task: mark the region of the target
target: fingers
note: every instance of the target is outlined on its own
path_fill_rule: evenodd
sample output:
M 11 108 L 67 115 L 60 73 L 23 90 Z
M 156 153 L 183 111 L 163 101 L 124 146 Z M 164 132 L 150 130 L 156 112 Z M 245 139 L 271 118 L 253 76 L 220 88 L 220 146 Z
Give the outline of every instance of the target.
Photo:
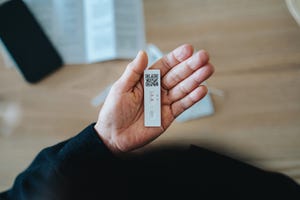
M 150 69 L 160 69 L 161 73 L 162 78 L 167 72 L 180 63 L 184 61 L 188 58 L 192 56 L 193 52 L 193 48 L 192 46 L 188 44 L 184 44 L 174 50 L 168 54 L 166 55 L 151 66 Z
M 184 80 L 201 67 L 202 67 L 207 64 L 209 60 L 209 56 L 207 52 L 203 50 L 201 50 L 196 53 L 185 61 L 179 64 L 175 67 L 170 70 L 162 79 L 162 86 L 166 89 L 168 90 L 172 88 L 180 82 Z
M 192 92 L 183 98 L 178 101 L 177 101 L 171 105 L 171 107 L 174 117 L 175 118 L 187 109 L 203 98 L 207 93 L 207 89 L 206 86 L 201 85 L 193 90 Z
M 135 59 L 130 63 L 128 65 L 126 69 L 123 74 L 119 80 L 122 83 L 118 85 L 119 89 L 123 90 L 124 91 L 128 91 L 132 90 L 135 85 L 139 82 L 143 75 L 143 73 L 147 66 L 148 60 L 147 54 L 143 51 L 140 51 L 137 55 Z
M 173 102 L 174 102 L 182 98 L 183 98 L 190 93 L 196 88 L 199 87 L 200 84 L 207 79 L 213 74 L 214 70 L 213 66 L 209 63 L 206 64 L 206 65 L 202 67 L 197 70 L 187 78 L 186 79 L 182 81 L 170 90 L 169 91 L 168 96 L 170 101 Z

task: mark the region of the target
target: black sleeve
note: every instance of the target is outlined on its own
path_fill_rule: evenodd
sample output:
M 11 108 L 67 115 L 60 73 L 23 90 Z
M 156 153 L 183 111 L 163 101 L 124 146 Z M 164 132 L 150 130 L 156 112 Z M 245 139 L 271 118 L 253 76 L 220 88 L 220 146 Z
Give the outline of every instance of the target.
M 192 145 L 187 151 L 182 151 L 178 148 L 164 147 L 153 153 L 145 154 L 131 165 L 132 172 L 132 176 L 130 181 L 130 185 L 134 185 L 135 190 L 134 194 L 142 199 L 218 199 L 241 199 L 245 200 L 264 199 L 279 199 L 300 200 L 300 186 L 294 181 L 288 177 L 279 173 L 269 172 L 232 158 L 209 150 L 198 147 Z M 147 198 L 143 195 L 147 193 Z
M 92 124 L 76 136 L 66 141 L 45 149 L 41 151 L 29 167 L 17 177 L 13 186 L 9 191 L 0 194 L 0 200 L 28 200 L 93 199 L 193 199 L 198 196 L 204 199 L 277 199 L 300 199 L 300 186 L 288 177 L 277 173 L 268 172 L 223 155 L 193 146 L 187 151 L 162 149 L 158 151 L 126 158 L 117 158 L 107 149 L 98 136 Z
M 46 148 L 39 153 L 29 167 L 16 178 L 14 184 L 10 190 L 0 194 L 0 199 L 16 199 L 20 200 L 51 199 L 72 199 L 72 196 L 83 194 L 89 196 L 94 195 L 89 192 L 94 190 L 93 185 L 98 179 L 100 175 L 96 176 L 93 174 L 100 174 L 103 169 L 107 174 L 109 167 L 114 162 L 115 158 L 102 142 L 94 129 L 93 123 L 76 136 L 68 140 L 51 147 Z M 99 189 L 95 191 L 99 193 Z

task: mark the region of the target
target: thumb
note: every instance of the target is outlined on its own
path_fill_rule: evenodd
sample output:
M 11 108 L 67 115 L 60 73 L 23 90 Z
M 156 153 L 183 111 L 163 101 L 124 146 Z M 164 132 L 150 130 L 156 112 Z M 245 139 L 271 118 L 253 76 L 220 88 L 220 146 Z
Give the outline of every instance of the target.
M 143 73 L 147 66 L 148 62 L 148 57 L 146 53 L 147 52 L 141 51 L 140 50 L 136 57 L 132 62 L 127 65 L 126 69 L 120 79 L 121 83 L 122 82 L 121 86 L 123 90 L 128 91 L 130 90 L 139 82 L 143 75 Z

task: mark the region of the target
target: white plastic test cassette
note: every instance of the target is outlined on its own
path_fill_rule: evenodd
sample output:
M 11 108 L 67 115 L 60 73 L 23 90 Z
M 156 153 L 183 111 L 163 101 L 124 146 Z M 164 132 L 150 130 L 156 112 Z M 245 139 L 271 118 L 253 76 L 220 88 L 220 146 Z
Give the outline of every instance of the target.
M 160 127 L 161 125 L 161 99 L 160 74 L 160 70 L 145 70 L 144 73 L 144 125 L 147 127 Z

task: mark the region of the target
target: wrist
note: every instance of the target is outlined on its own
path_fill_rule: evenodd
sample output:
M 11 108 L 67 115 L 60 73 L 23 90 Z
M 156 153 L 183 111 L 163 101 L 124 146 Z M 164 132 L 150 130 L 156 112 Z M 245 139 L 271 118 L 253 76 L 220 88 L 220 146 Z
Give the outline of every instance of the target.
M 108 133 L 107 137 L 105 134 L 104 136 L 104 133 L 101 129 L 100 125 L 97 122 L 94 126 L 94 130 L 96 131 L 98 136 L 100 139 L 104 144 L 113 154 L 118 154 L 122 152 L 116 147 L 112 141 L 111 137 Z

